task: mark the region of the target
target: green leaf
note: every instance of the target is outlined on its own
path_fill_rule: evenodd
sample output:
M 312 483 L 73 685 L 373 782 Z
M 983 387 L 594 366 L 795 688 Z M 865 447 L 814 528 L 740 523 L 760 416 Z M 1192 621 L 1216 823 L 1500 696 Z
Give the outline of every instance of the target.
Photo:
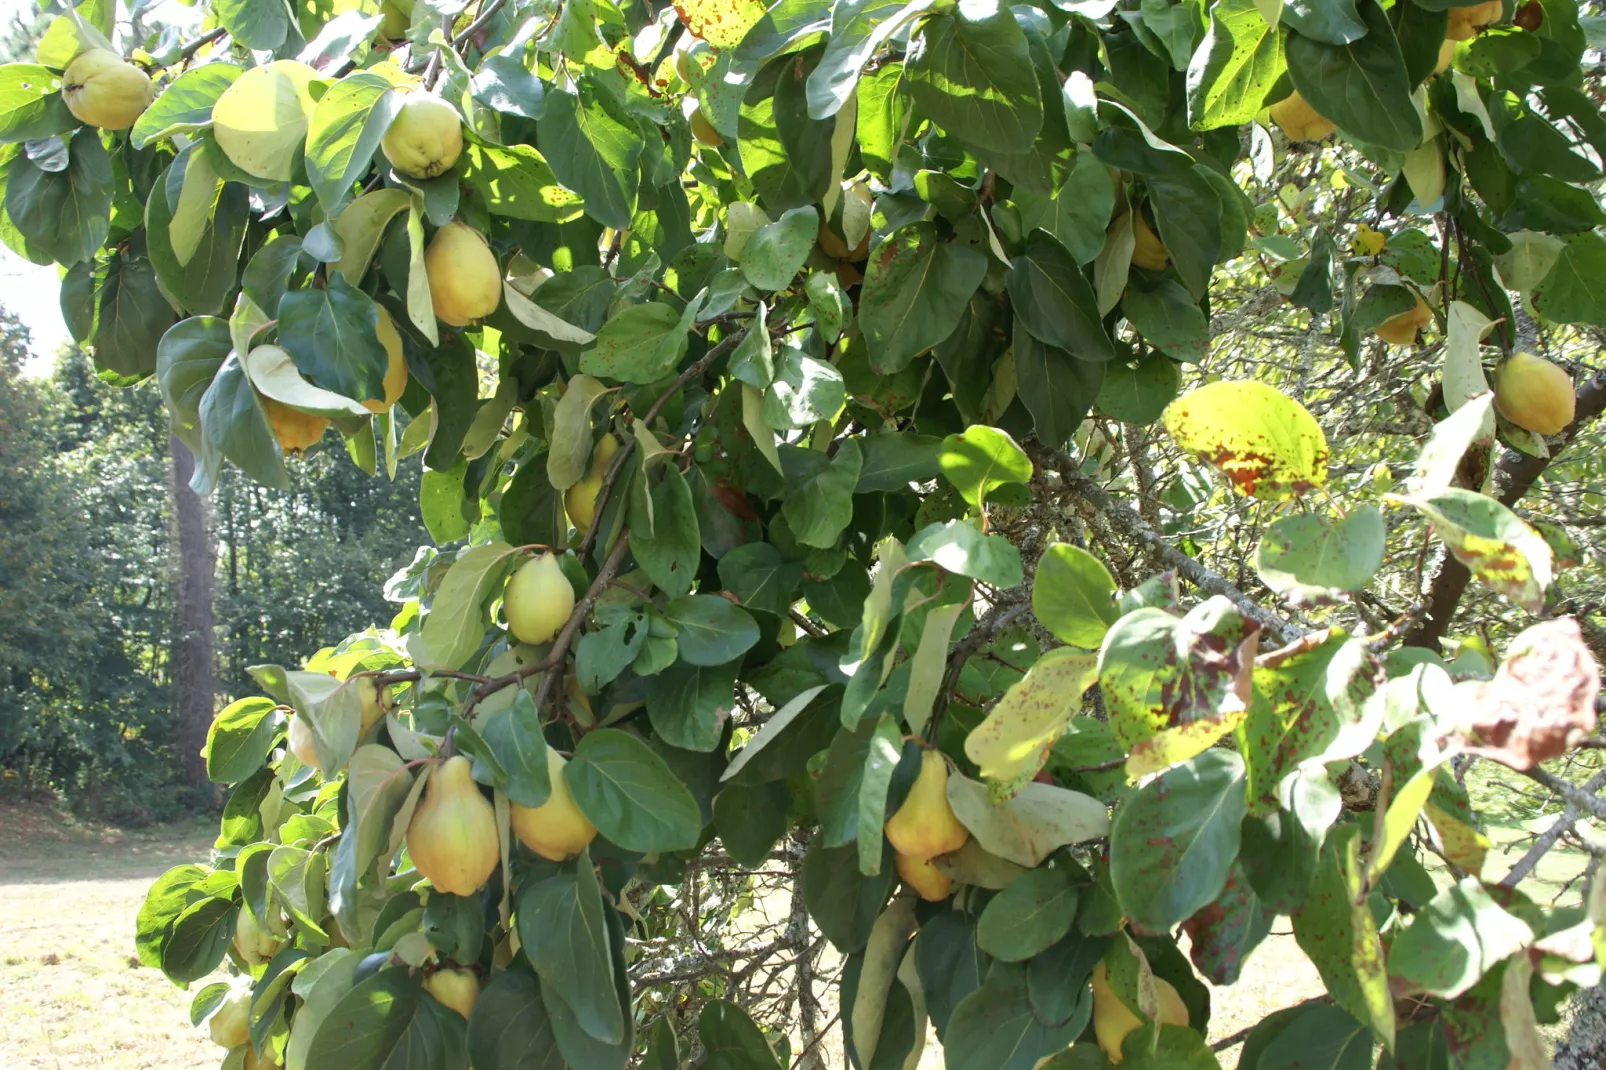
M 482 642 L 489 623 L 485 605 L 495 585 L 502 577 L 514 549 L 505 543 L 496 542 L 469 548 L 453 562 L 436 592 L 420 633 L 425 653 L 418 659 L 421 667 L 455 669 L 461 667 Z
M 890 846 L 885 847 L 884 863 L 876 875 L 862 875 L 857 861 L 858 851 L 854 843 L 828 849 L 818 838 L 808 846 L 803 860 L 801 882 L 803 895 L 811 920 L 839 951 L 845 954 L 860 950 L 865 946 L 895 878 Z
M 1386 529 L 1381 513 L 1374 506 L 1363 506 L 1336 520 L 1325 515 L 1311 514 L 1283 516 L 1273 522 L 1262 537 L 1255 559 L 1255 568 L 1268 587 L 1297 604 L 1317 604 L 1335 600 L 1339 594 L 1364 589 L 1383 563 Z
M 1341 1007 L 1330 1005 L 1315 1005 L 1295 1008 L 1283 1026 L 1268 1042 L 1253 1065 L 1259 1070 L 1290 1070 L 1318 1066 L 1332 1070 L 1371 1070 L 1375 1044 L 1370 1030 Z
M 1159 235 L 1175 269 L 1189 292 L 1197 301 L 1207 297 L 1213 267 L 1223 254 L 1222 222 L 1225 210 L 1214 183 L 1205 177 L 1203 164 L 1190 168 L 1168 170 L 1146 176 Z M 1186 336 L 1188 330 L 1176 328 L 1175 333 Z
M 1035 1015 L 1028 993 L 1026 968 L 1021 964 L 994 964 L 982 986 L 961 1000 L 953 1010 L 944 1035 L 944 1059 L 947 1070 L 1032 1070 L 1041 1060 L 1065 1048 L 1086 1027 L 1091 1011 L 1091 1000 L 1081 1003 L 1084 1012 L 1057 1026 L 1045 1026 Z
M 737 596 L 744 606 L 784 615 L 795 596 L 797 586 L 803 575 L 802 562 L 788 562 L 777 548 L 769 543 L 757 542 L 735 547 L 719 560 L 718 570 L 720 581 L 724 588 Z
M 1324 484 L 1328 451 L 1325 436 L 1318 422 L 1302 405 L 1269 385 L 1255 380 L 1218 380 L 1184 395 L 1165 409 L 1165 428 L 1180 447 L 1221 470 L 1243 493 L 1273 501 L 1296 497 Z
M 1106 363 L 1079 359 L 1060 349 L 1040 343 L 1016 321 L 1012 351 L 1018 396 L 1032 414 L 1034 431 L 1040 442 L 1057 446 L 1069 441 L 1098 398 L 1106 368 Z
M 552 223 L 569 222 L 583 214 L 583 199 L 562 185 L 542 154 L 529 145 L 492 146 L 471 143 L 465 147 L 466 168 L 463 179 L 480 194 L 492 214 L 515 219 Z M 500 57 L 492 57 L 487 66 Z
M 1533 614 L 1543 611 L 1546 590 L 1554 575 L 1551 549 L 1540 534 L 1499 501 L 1471 490 L 1451 487 L 1430 495 L 1405 499 L 1425 516 L 1451 553 L 1487 586 Z
M 693 665 L 722 665 L 740 657 L 757 642 L 759 634 L 757 625 L 748 613 L 719 595 L 697 594 L 673 599 L 664 608 L 664 617 L 678 629 L 677 639 L 682 660 Z
M 877 50 L 910 19 L 931 5 L 924 0 L 912 3 L 907 0 L 856 0 L 839 6 L 833 5 L 830 15 L 830 36 L 825 50 L 807 83 L 808 112 L 815 120 L 835 116 L 854 95 L 862 69 Z
M 107 256 L 72 266 L 62 282 L 60 295 L 63 318 L 74 337 L 89 347 L 98 368 L 126 383 L 147 377 L 157 366 L 160 341 L 176 317 L 147 258 L 137 256 L 133 249 L 124 247 Z
M 904 85 L 919 108 L 948 133 L 985 150 L 1022 153 L 1031 147 L 1043 125 L 1043 104 L 1026 37 L 1008 7 L 997 0 L 979 0 L 926 19 L 913 37 L 904 67 Z
M 329 276 L 326 287 L 287 291 L 278 307 L 278 335 L 280 345 L 290 353 L 302 374 L 314 384 L 353 399 L 384 397 L 383 379 L 389 362 L 387 353 L 377 337 L 377 312 L 373 301 L 337 272 Z
M 145 218 L 147 246 L 156 273 L 166 291 L 184 308 L 202 314 L 227 314 L 239 274 L 238 261 L 250 218 L 249 198 L 246 189 L 237 183 L 225 183 L 218 191 L 215 203 L 208 202 L 209 217 L 187 261 L 181 263 L 174 245 L 174 225 L 167 198 L 158 187 L 147 201 Z M 209 163 L 217 160 L 215 145 L 205 148 L 205 158 Z M 199 144 L 187 151 L 190 158 L 203 151 Z M 215 189 L 216 175 L 209 176 Z
M 679 660 L 658 675 L 646 692 L 646 706 L 655 735 L 671 745 L 682 749 L 706 753 L 716 750 L 723 736 L 724 726 L 735 710 L 735 683 L 740 664 L 737 660 L 724 665 L 705 666 Z
M 980 915 L 976 936 L 978 947 L 1003 962 L 1022 962 L 1058 943 L 1069 931 L 1076 912 L 1079 893 L 1070 867 L 1050 865 L 1027 872 L 990 900 Z
M 765 393 L 762 413 L 765 423 L 775 430 L 805 429 L 821 421 L 834 421 L 841 412 L 847 397 L 842 374 L 835 366 L 809 356 L 794 348 L 784 347 L 774 365 L 774 375 Z
M 136 149 L 143 149 L 151 142 L 182 133 L 191 133 L 210 125 L 212 108 L 218 98 L 243 72 L 242 68 L 228 63 L 210 62 L 185 71 L 167 85 L 156 99 L 138 118 L 130 131 L 130 140 Z
M 701 812 L 689 791 L 658 755 L 637 737 L 616 729 L 604 729 L 588 733 L 579 743 L 573 760 L 565 767 L 565 780 L 582 812 L 608 840 L 626 850 L 643 852 L 685 850 L 697 845 L 702 825 Z
M 818 212 L 811 205 L 787 210 L 778 220 L 760 227 L 751 235 L 736 258 L 747 281 L 759 290 L 776 291 L 788 288 L 814 246 L 819 226 Z
M 1267 21 L 1254 0 L 1226 0 L 1211 7 L 1208 31 L 1201 47 L 1194 54 L 1187 71 L 1187 99 L 1189 126 L 1196 130 L 1207 130 L 1253 122 L 1267 95 L 1285 69 L 1281 36 L 1276 25 Z
M 286 5 L 279 3 L 263 3 L 258 0 L 215 0 L 211 10 L 236 43 L 250 50 L 273 51 L 285 42 L 291 23 L 290 14 Z
M 161 967 L 161 950 L 178 918 L 189 904 L 191 888 L 207 876 L 207 870 L 198 865 L 185 864 L 168 869 L 148 889 L 136 918 L 135 929 L 135 946 L 140 964 L 154 968 Z
M 962 433 L 949 435 L 943 441 L 938 461 L 943 475 L 972 507 L 980 509 L 993 490 L 1005 485 L 1029 483 L 1034 470 L 1025 453 L 1008 433 L 996 427 L 970 426 Z
M 351 758 L 347 775 L 345 835 L 355 835 L 357 842 L 355 850 L 356 865 L 360 872 L 367 872 L 376 860 L 390 854 L 397 837 L 393 833 L 393 824 L 413 789 L 414 777 L 393 749 L 379 744 L 369 744 L 357 748 Z
M 1442 890 L 1395 935 L 1388 953 L 1388 971 L 1391 982 L 1398 982 L 1402 991 L 1421 992 L 1452 1000 L 1470 989 L 1500 961 L 1525 949 L 1536 937 L 1528 924 L 1499 906 L 1477 878 L 1470 876 Z
M 276 718 L 270 716 L 275 709 L 275 703 L 267 698 L 251 697 L 238 700 L 228 706 L 215 717 L 209 729 L 206 744 L 203 750 L 209 779 L 216 783 L 236 783 L 245 779 L 261 767 L 267 756 L 278 725 Z
M 654 520 L 650 538 L 640 534 L 641 526 L 632 518 L 631 548 L 637 563 L 657 587 L 673 599 L 689 593 L 695 579 L 701 553 L 699 522 L 690 489 L 678 468 L 670 464 L 665 466 L 662 479 L 651 490 L 652 509 Z
M 233 935 L 238 906 L 231 898 L 206 897 L 194 900 L 178 914 L 161 945 L 160 962 L 164 974 L 174 983 L 183 984 L 203 979 L 220 965 Z
M 859 316 L 872 370 L 884 375 L 898 372 L 914 358 L 952 335 L 987 271 L 987 255 L 959 241 L 940 241 L 934 223 L 918 222 L 905 225 L 885 237 L 871 252 L 859 306 Z
M 561 184 L 583 197 L 586 214 L 605 226 L 628 230 L 635 210 L 638 180 L 638 161 L 643 149 L 643 137 L 637 124 L 610 96 L 589 78 L 580 79 L 577 94 L 557 90 L 546 94 L 544 112 L 537 123 L 537 136 L 545 157 Z
M 565 1003 L 587 1034 L 604 1043 L 617 1044 L 624 1039 L 625 1029 L 617 996 L 603 904 L 589 855 L 582 853 L 572 871 L 525 883 L 518 891 L 515 920 L 521 943 L 534 969 L 551 986 L 561 986 Z
M 986 786 L 955 773 L 948 778 L 947 797 L 959 820 L 970 830 L 977 845 L 992 854 L 1026 868 L 1035 868 L 1059 847 L 1102 837 L 1109 833 L 1108 811 L 1104 804 L 1090 796 L 1050 784 L 1032 782 L 1024 784 L 1013 797 L 997 803 Z
M 1211 749 L 1158 775 L 1127 798 L 1118 809 L 1111 829 L 1110 866 L 1116 897 L 1137 933 L 1163 934 L 1220 895 L 1239 850 L 1241 821 L 1245 813 L 1243 760 L 1230 751 Z M 1154 880 L 1154 874 L 1165 874 L 1165 880 Z
M 1209 350 L 1209 327 L 1203 312 L 1192 296 L 1174 280 L 1164 279 L 1149 283 L 1134 279 L 1125 291 L 1121 306 L 1123 314 L 1144 339 L 1173 360 L 1198 364 L 1203 362 Z
M 338 216 L 351 198 L 353 185 L 368 171 L 381 140 L 404 101 L 389 79 L 374 73 L 360 72 L 348 75 L 333 84 L 319 100 L 309 120 L 305 157 L 308 178 L 327 216 Z M 248 2 L 251 7 L 275 8 L 279 5 Z
M 486 1070 L 568 1070 L 557 1047 L 550 1020 L 535 975 L 522 968 L 510 968 L 496 972 L 475 1001 L 468 1025 L 467 1043 L 471 1064 Z
M 1423 139 L 1421 120 L 1411 97 L 1411 89 L 1399 43 L 1384 11 L 1374 0 L 1359 0 L 1358 10 L 1366 31 L 1344 43 L 1328 43 L 1296 30 L 1289 33 L 1285 47 L 1288 72 L 1298 93 L 1321 115 L 1336 123 L 1346 134 L 1380 147 L 1405 152 L 1415 149 Z M 1312 4 L 1327 10 L 1327 4 Z
M 307 1070 L 345 1070 L 357 1066 L 391 1067 L 396 1070 L 461 1065 L 465 1057 L 465 1021 L 423 994 L 420 976 L 405 969 L 387 968 L 374 973 L 343 994 L 319 1024 L 305 1066 Z
M 687 344 L 686 325 L 681 324 L 682 316 L 667 304 L 652 302 L 630 307 L 608 320 L 597 334 L 595 345 L 581 355 L 580 368 L 586 374 L 616 381 L 634 383 L 652 383 L 661 379 L 678 364 Z
M 1393 1043 L 1395 1019 L 1376 923 L 1369 906 L 1361 896 L 1360 828 L 1352 825 L 1336 827 L 1330 836 L 1312 888 L 1304 906 L 1292 916 L 1295 939 L 1317 969 L 1336 1003 L 1367 1024 L 1386 1046 Z
M 24 155 L 12 160 L 7 176 L 4 200 L 6 214 L 25 238 L 65 267 L 91 258 L 108 237 L 114 186 L 112 161 L 94 128 L 82 128 L 68 140 L 68 166 L 62 171 L 48 171 Z
M 705 1004 L 698 1018 L 698 1034 L 707 1055 L 704 1067 L 708 1070 L 781 1070 L 781 1066 L 760 1029 L 737 1004 L 723 999 L 714 999 Z
M 1033 579 L 1032 606 L 1037 619 L 1062 642 L 1090 649 L 1098 649 L 1109 627 L 1120 616 L 1114 602 L 1116 585 L 1107 568 L 1089 552 L 1072 544 L 1056 543 L 1043 553 Z
M 495 756 L 505 776 L 496 786 L 513 803 L 527 807 L 539 807 L 547 801 L 551 790 L 548 750 L 533 698 L 527 690 L 517 687 L 511 703 L 496 711 L 479 724 L 480 735 Z
M 861 442 L 863 461 L 855 493 L 868 493 L 906 490 L 911 483 L 923 483 L 936 478 L 940 473 L 939 458 L 942 451 L 942 439 L 912 432 L 885 431 L 864 436 Z
M 68 109 L 62 96 L 60 75 L 40 64 L 9 63 L 0 66 L 0 141 L 14 143 L 47 137 L 70 130 L 78 122 Z
M 1593 232 L 1566 236 L 1564 245 L 1550 270 L 1534 289 L 1533 302 L 1546 319 L 1558 323 L 1606 325 L 1606 304 L 1602 301 L 1598 287 L 1591 284 L 1606 268 L 1606 241 Z
M 1013 588 L 1024 581 L 1019 549 L 1002 536 L 982 533 L 969 519 L 957 519 L 927 526 L 915 535 L 906 546 L 908 561 L 932 561 L 950 573 L 979 580 L 1003 589 Z
M 850 438 L 839 446 L 834 457 L 798 447 L 781 447 L 779 454 L 789 489 L 783 500 L 782 512 L 798 541 L 807 546 L 831 548 L 851 521 L 853 511 L 852 498 L 862 470 L 862 453 L 858 442 Z
M 1007 284 L 1017 319 L 1034 337 L 1083 361 L 1100 362 L 1114 358 L 1113 345 L 1103 326 L 1093 288 L 1065 247 L 1046 230 L 1033 232 L 1023 253 L 1012 261 Z
M 203 450 L 197 456 L 197 467 L 190 484 L 200 493 L 208 492 L 216 483 L 223 458 L 227 458 L 257 482 L 278 489 L 287 488 L 288 481 L 279 447 L 271 432 L 256 393 L 237 357 L 231 352 L 219 367 L 201 398 L 198 408 L 198 421 Z

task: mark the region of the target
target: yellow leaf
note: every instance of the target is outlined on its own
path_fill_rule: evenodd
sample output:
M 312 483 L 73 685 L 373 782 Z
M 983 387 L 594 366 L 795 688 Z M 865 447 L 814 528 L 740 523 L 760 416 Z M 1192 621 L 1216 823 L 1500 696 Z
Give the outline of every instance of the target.
M 980 774 L 989 781 L 994 799 L 1009 798 L 1040 771 L 1053 745 L 1079 707 L 1083 693 L 1098 679 L 1097 654 L 1065 646 L 1046 653 L 1021 680 L 1010 687 L 981 724 L 971 731 L 965 742 L 966 755 L 979 766 Z
M 1298 496 L 1323 484 L 1328 453 L 1325 437 L 1314 417 L 1300 404 L 1269 385 L 1252 380 L 1220 381 L 1205 385 L 1169 404 L 1162 418 L 1167 431 L 1180 447 L 1221 470 L 1244 493 L 1266 500 L 1280 500 Z

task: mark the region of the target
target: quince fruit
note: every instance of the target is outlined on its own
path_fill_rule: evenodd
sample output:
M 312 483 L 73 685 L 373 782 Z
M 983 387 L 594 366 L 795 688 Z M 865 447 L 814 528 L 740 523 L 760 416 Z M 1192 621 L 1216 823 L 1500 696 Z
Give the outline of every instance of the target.
M 576 529 L 583 534 L 588 532 L 595 518 L 596 504 L 608 465 L 621 447 L 618 441 L 612 433 L 605 433 L 595 447 L 588 473 L 565 492 L 564 499 L 565 508 Z
M 91 49 L 82 53 L 68 65 L 63 75 L 62 94 L 69 111 L 82 122 L 102 129 L 117 130 L 130 128 L 155 97 L 151 78 L 142 70 L 115 53 L 104 49 Z
M 1131 262 L 1136 266 L 1149 270 L 1163 270 L 1169 263 L 1169 251 L 1147 222 L 1140 211 L 1133 216 L 1134 248 Z
M 369 399 L 362 402 L 365 407 L 376 414 L 387 411 L 399 400 L 407 385 L 408 373 L 401 337 L 388 311 L 381 305 L 376 305 L 377 318 L 376 335 L 387 354 L 388 361 L 383 383 L 383 397 L 379 399 Z
M 1385 342 L 1391 344 L 1410 344 L 1414 342 L 1419 331 L 1434 322 L 1430 308 L 1420 294 L 1416 294 L 1416 304 L 1410 310 L 1392 317 L 1376 327 L 1373 333 Z
M 1519 352 L 1504 361 L 1494 372 L 1495 405 L 1500 414 L 1517 426 L 1540 435 L 1556 435 L 1574 421 L 1576 400 L 1572 378 L 1564 369 L 1531 353 Z
M 1456 41 L 1470 40 L 1483 27 L 1498 21 L 1502 17 L 1504 8 L 1502 0 L 1490 0 L 1486 2 L 1448 9 L 1449 21 L 1446 35 L 1447 40 Z
M 467 1019 L 481 991 L 480 983 L 477 974 L 467 968 L 447 968 L 437 969 L 423 981 L 423 988 L 440 1003 Z
M 698 143 L 707 147 L 718 148 L 724 145 L 723 138 L 699 108 L 695 108 L 691 113 L 689 119 L 690 130 L 693 137 Z
M 406 831 L 406 845 L 416 869 L 439 892 L 469 896 L 484 884 L 500 861 L 500 848 L 494 809 L 472 777 L 470 760 L 456 754 L 437 766 L 428 780 L 423 796 Z
M 329 422 L 327 418 L 313 414 L 301 412 L 265 395 L 258 396 L 270 428 L 282 451 L 287 454 L 302 453 L 320 440 Z
M 959 849 L 969 838 L 969 830 L 958 821 L 946 797 L 946 786 L 949 774 L 946 759 L 938 750 L 925 750 L 921 757 L 921 770 L 901 806 L 885 823 L 886 836 L 896 852 L 916 860 L 924 860 Z
M 1096 1040 L 1112 1065 L 1123 1062 L 1122 1043 L 1127 1034 L 1142 1024 L 1142 1020 L 1116 994 L 1108 982 L 1105 964 L 1101 961 L 1094 969 L 1092 976 L 1093 1020 Z M 1163 1024 L 1187 1027 L 1190 1013 L 1174 987 L 1166 980 L 1156 977 L 1155 982 L 1158 1005 L 1158 1021 Z
M 418 179 L 431 179 L 444 173 L 456 163 L 463 149 L 462 123 L 457 110 L 441 98 L 427 93 L 413 93 L 408 95 L 381 140 L 381 148 L 386 158 L 399 173 Z
M 1338 129 L 1335 124 L 1319 114 L 1302 96 L 1299 92 L 1295 91 L 1288 97 L 1272 105 L 1269 110 L 1271 119 L 1280 127 L 1291 142 L 1322 141 L 1331 135 Z
M 464 326 L 495 311 L 501 300 L 502 280 L 499 265 L 486 240 L 479 232 L 455 219 L 437 230 L 425 252 L 425 269 L 435 314 L 442 321 L 452 326 Z
M 274 934 L 259 924 L 251 910 L 246 907 L 241 909 L 237 919 L 234 940 L 234 945 L 241 958 L 250 966 L 255 966 L 270 959 L 277 950 L 280 942 Z
M 317 754 L 311 729 L 300 715 L 291 716 L 287 732 L 287 744 L 289 751 L 306 766 L 321 771 L 321 765 Z
M 222 1047 L 233 1048 L 249 1042 L 249 1011 L 251 996 L 250 989 L 238 988 L 229 993 L 207 1021 L 212 1041 Z
M 563 861 L 575 855 L 592 841 L 598 831 L 578 808 L 564 778 L 565 759 L 555 750 L 547 747 L 547 766 L 551 789 L 548 799 L 538 807 L 525 807 L 516 803 L 510 804 L 510 824 L 515 834 L 527 847 L 551 861 Z
M 930 859 L 919 859 L 900 854 L 895 854 L 895 868 L 900 878 L 924 900 L 932 902 L 944 901 L 951 894 L 953 881 L 934 866 Z
M 575 601 L 573 589 L 553 553 L 546 552 L 529 560 L 516 570 L 505 586 L 503 600 L 503 611 L 511 634 L 522 643 L 536 644 L 548 642 L 556 636 L 573 612 Z

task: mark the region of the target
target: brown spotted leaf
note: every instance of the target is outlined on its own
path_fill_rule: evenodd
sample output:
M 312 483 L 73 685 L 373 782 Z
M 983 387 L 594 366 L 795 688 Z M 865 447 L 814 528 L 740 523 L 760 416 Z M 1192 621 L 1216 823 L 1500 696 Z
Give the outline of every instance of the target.
M 1190 956 L 1195 966 L 1215 985 L 1230 985 L 1237 981 L 1243 962 L 1251 951 L 1269 934 L 1273 915 L 1267 911 L 1249 882 L 1241 866 L 1235 864 L 1220 895 L 1185 921 L 1183 927 L 1190 939 Z
M 1566 618 L 1535 624 L 1516 637 L 1492 680 L 1464 682 L 1456 687 L 1463 716 L 1456 727 L 1470 751 L 1519 770 L 1531 769 L 1544 760 L 1562 755 L 1597 729 L 1595 704 L 1601 687 L 1600 671 L 1573 618 Z
M 1361 894 L 1360 827 L 1341 825 L 1332 830 L 1313 885 L 1304 906 L 1292 916 L 1296 943 L 1316 967 L 1335 1002 L 1371 1028 L 1386 1045 L 1392 1045 L 1396 1025 L 1381 944 L 1372 911 Z
M 715 49 L 730 49 L 739 44 L 748 31 L 765 14 L 766 6 L 761 0 L 680 0 L 674 5 L 682 22 L 693 35 L 706 41 Z
M 1166 430 L 1181 448 L 1221 470 L 1243 493 L 1266 500 L 1281 500 L 1299 496 L 1323 484 L 1328 454 L 1324 433 L 1312 415 L 1299 403 L 1269 385 L 1252 380 L 1232 381 L 1223 380 L 1205 385 L 1172 402 L 1162 415 Z
M 1127 773 L 1135 777 L 1158 771 L 1198 755 L 1241 723 L 1248 705 L 1251 674 L 1258 645 L 1259 625 L 1245 618 L 1229 600 L 1216 595 L 1180 619 L 1159 609 L 1140 609 L 1119 619 L 1106 635 L 1099 659 L 1099 680 L 1114 736 L 1128 752 Z
M 1404 499 L 1424 515 L 1451 553 L 1482 582 L 1527 611 L 1538 614 L 1544 607 L 1545 591 L 1554 575 L 1551 548 L 1542 536 L 1503 504 L 1488 496 L 1460 488 L 1450 488 L 1434 494 Z

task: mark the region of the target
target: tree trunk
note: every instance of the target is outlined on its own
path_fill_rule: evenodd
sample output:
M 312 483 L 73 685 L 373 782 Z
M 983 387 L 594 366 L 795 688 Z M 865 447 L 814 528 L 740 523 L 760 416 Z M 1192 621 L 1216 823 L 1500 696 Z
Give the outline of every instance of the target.
M 177 739 L 187 782 L 199 788 L 209 783 L 201 753 L 213 718 L 216 681 L 214 662 L 214 619 L 212 599 L 213 551 L 204 502 L 188 485 L 194 470 L 194 457 L 177 437 L 170 438 L 177 554 L 176 567 L 176 615 L 171 654 L 171 675 L 174 685 L 178 718 Z

